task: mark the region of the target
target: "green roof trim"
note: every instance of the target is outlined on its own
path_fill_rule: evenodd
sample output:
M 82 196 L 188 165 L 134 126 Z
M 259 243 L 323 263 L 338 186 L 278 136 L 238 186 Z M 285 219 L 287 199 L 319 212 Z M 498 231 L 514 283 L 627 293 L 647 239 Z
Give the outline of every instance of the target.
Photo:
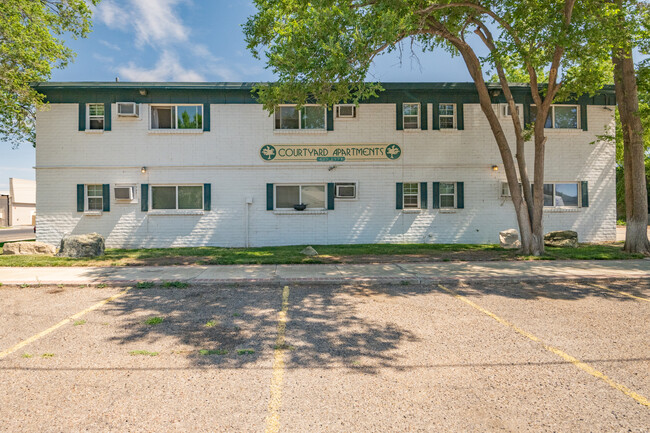
M 46 100 L 51 103 L 126 102 L 151 103 L 201 103 L 206 104 L 257 103 L 252 91 L 258 82 L 44 82 L 33 84 L 33 88 L 46 96 Z M 415 102 L 436 104 L 441 102 L 468 103 L 478 103 L 478 93 L 473 82 L 382 82 L 383 91 L 377 97 L 366 100 L 365 103 L 392 103 Z M 584 95 L 570 102 L 588 105 L 615 105 L 614 86 L 606 86 L 594 95 Z M 532 101 L 528 84 L 511 83 L 510 87 L 517 103 L 528 104 Z M 487 83 L 488 88 L 492 96 L 493 103 L 504 103 L 505 99 L 499 83 Z

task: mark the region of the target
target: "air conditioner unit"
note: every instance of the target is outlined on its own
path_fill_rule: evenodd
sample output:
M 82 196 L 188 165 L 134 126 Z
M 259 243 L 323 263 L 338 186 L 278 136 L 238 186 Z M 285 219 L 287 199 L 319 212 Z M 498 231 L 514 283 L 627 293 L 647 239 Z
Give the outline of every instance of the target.
M 352 199 L 356 198 L 356 183 L 337 183 L 335 186 L 335 197 L 343 199 Z
M 511 113 L 510 106 L 507 104 L 500 104 L 500 113 L 501 117 L 511 117 Z M 519 116 L 520 113 L 519 106 L 516 106 L 516 111 Z
M 351 104 L 348 104 L 344 105 L 337 105 L 336 108 L 336 117 L 339 118 L 356 118 L 356 106 Z
M 501 197 L 511 197 L 511 193 L 510 191 L 509 184 L 506 182 L 501 182 Z
M 114 188 L 114 192 L 115 200 L 123 200 L 130 201 L 134 199 L 134 186 L 117 186 Z
M 140 113 L 139 112 L 139 104 L 132 102 L 117 102 L 117 113 L 119 117 L 139 117 Z

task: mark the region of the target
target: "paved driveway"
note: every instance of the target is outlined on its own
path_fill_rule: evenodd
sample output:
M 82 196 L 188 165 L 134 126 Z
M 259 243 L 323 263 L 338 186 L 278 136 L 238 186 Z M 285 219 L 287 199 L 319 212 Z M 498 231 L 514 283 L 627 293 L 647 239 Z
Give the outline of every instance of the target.
M 71 288 L 48 287 L 0 288 L 0 431 L 235 431 L 340 432 L 465 431 L 646 431 L 650 421 L 650 341 L 650 282 L 638 280 L 601 282 L 490 282 L 435 285 L 295 285 L 284 287 L 207 286 L 169 289 Z
M 6 228 L 0 229 L 0 243 L 10 241 L 31 240 L 35 239 L 35 235 L 33 226 L 20 226 L 18 227 Z

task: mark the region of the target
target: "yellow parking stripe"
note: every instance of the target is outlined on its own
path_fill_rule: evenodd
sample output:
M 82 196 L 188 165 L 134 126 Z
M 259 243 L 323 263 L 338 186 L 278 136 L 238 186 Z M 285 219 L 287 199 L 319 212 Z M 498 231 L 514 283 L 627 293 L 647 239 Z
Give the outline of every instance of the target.
M 277 433 L 280 429 L 280 411 L 282 399 L 282 388 L 284 372 L 284 353 L 286 348 L 285 343 L 286 325 L 290 291 L 289 286 L 285 286 L 282 295 L 282 308 L 278 315 L 278 322 L 277 329 L 278 333 L 275 344 L 270 393 L 270 398 L 266 423 L 266 433 Z
M 101 301 L 88 308 L 69 317 L 63 320 L 49 328 L 27 339 L 4 351 L 0 352 L 0 359 L 1 359 L 22 348 L 53 332 L 66 324 L 74 321 L 80 317 L 90 312 L 99 308 L 104 305 L 125 295 L 130 289 L 130 287 L 115 295 Z
M 516 332 L 540 344 L 547 350 L 553 353 L 574 365 L 578 368 L 597 378 L 602 380 L 609 385 L 625 394 L 646 407 L 650 407 L 650 400 L 639 394 L 631 390 L 625 386 L 616 382 L 604 374 L 585 363 L 555 347 L 546 344 L 536 336 L 527 332 L 502 318 L 476 304 L 464 296 L 460 295 L 455 291 L 439 284 L 439 287 L 453 296 L 504 325 L 512 329 Z
M 650 299 L 637 296 L 633 295 L 629 293 L 613 289 L 599 284 L 593 283 L 591 283 L 592 286 L 605 290 L 617 293 L 634 299 L 643 301 L 648 302 L 650 302 Z

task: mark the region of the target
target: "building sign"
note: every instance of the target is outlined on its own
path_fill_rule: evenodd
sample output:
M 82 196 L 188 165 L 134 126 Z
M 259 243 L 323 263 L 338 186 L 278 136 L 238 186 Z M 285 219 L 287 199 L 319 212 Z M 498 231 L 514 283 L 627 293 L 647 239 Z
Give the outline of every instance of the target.
M 260 155 L 262 159 L 268 162 L 297 162 L 301 161 L 322 162 L 357 161 L 379 161 L 396 160 L 400 158 L 401 154 L 401 148 L 396 144 L 272 144 L 267 144 L 260 149 Z

